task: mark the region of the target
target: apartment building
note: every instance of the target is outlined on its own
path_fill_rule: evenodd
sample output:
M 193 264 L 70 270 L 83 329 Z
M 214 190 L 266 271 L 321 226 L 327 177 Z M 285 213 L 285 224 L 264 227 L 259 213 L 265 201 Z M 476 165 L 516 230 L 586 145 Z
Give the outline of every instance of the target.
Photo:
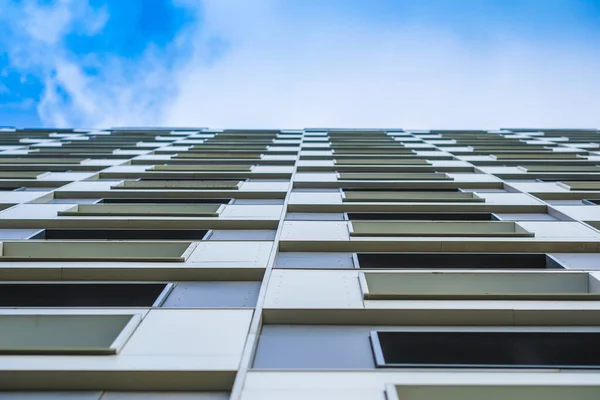
M 0 133 L 0 399 L 69 400 L 227 400 L 386 400 L 599 400 L 600 392 L 600 133 L 596 130 L 506 128 L 494 131 L 369 129 L 216 130 L 208 128 L 4 129 Z

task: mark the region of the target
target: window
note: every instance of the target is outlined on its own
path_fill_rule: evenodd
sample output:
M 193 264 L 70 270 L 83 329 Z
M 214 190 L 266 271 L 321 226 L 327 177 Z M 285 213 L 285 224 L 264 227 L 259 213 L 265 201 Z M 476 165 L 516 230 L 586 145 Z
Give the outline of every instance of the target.
M 600 386 L 565 386 L 549 385 L 545 386 L 537 385 L 456 385 L 434 385 L 428 386 L 406 385 L 399 385 L 389 384 L 386 389 L 387 400 L 484 400 L 507 400 L 511 399 L 528 400 L 595 400 L 600 398 Z
M 343 202 L 462 202 L 486 202 L 483 198 L 478 197 L 475 193 L 469 192 L 454 192 L 432 191 L 353 191 L 343 190 Z
M 375 221 L 351 221 L 349 228 L 351 236 L 388 236 L 401 237 L 408 236 L 431 237 L 467 237 L 471 236 L 484 237 L 533 237 L 534 234 L 523 229 L 519 224 L 512 222 L 487 222 L 483 221 L 463 222 L 446 221 L 436 222 L 423 221 L 415 222 Z
M 129 216 L 152 217 L 168 216 L 175 217 L 218 217 L 223 206 L 219 204 L 154 204 L 146 203 L 144 204 L 80 204 L 67 210 L 58 212 L 58 216 Z
M 17 315 L 0 315 L 0 354 L 29 354 L 52 355 L 70 354 L 75 355 L 109 355 L 116 354 L 125 343 L 142 319 L 136 314 L 85 315 L 71 314 L 67 315 L 47 314 L 35 314 Z
M 228 152 L 196 152 L 178 153 L 172 158 L 177 159 L 239 159 L 258 160 L 262 158 L 262 153 L 239 152 L 226 151 Z
M 574 182 L 595 182 L 600 180 L 600 175 L 596 174 L 583 174 L 579 176 L 572 174 L 565 174 L 553 173 L 552 176 L 546 177 L 536 178 L 536 182 L 549 182 L 568 181 L 569 183 Z M 525 176 L 533 177 L 540 176 L 535 174 L 528 174 Z
M 46 260 L 77 261 L 90 261 L 171 262 L 183 262 L 195 247 L 191 242 L 168 242 L 106 241 L 62 241 L 58 242 L 46 241 L 27 241 L 19 242 L 3 241 L 0 261 L 42 261 Z
M 444 173 L 362 173 L 342 172 L 338 173 L 339 179 L 344 180 L 454 180 Z
M 0 288 L 0 307 L 155 307 L 160 306 L 172 288 L 172 284 L 162 283 L 1 283 Z
M 600 172 L 600 166 L 592 165 L 525 165 L 521 164 L 520 168 L 528 172 L 540 172 L 544 173 L 549 172 Z
M 437 221 L 442 221 L 446 220 L 453 221 L 457 221 L 461 220 L 468 221 L 486 221 L 499 220 L 493 213 L 440 213 L 434 212 L 418 213 L 402 212 L 398 213 L 376 212 L 350 212 L 346 214 L 348 220 L 395 220 L 399 221 L 406 220 Z
M 600 348 L 596 345 L 600 340 L 600 331 L 565 330 L 557 331 L 496 330 L 442 331 L 420 329 L 400 331 L 371 331 L 371 340 L 377 367 L 408 368 L 550 368 L 573 369 L 600 369 Z
M 243 241 L 249 241 L 253 240 L 260 241 L 270 241 L 275 240 L 276 234 L 275 230 L 258 229 L 250 230 L 237 229 L 221 230 L 215 229 L 217 230 L 212 230 L 210 234 L 207 238 L 207 240 Z
M 548 160 L 553 159 L 575 159 L 580 156 L 576 153 L 569 153 L 547 152 L 536 153 L 528 152 L 529 153 L 522 152 L 524 153 L 495 153 L 491 154 L 497 159 L 500 160 L 520 159 L 518 160 L 540 159 L 544 159 Z
M 154 166 L 149 169 L 151 171 L 170 171 L 193 172 L 197 171 L 200 172 L 206 171 L 211 172 L 221 172 L 225 171 L 242 172 L 248 172 L 252 169 L 253 165 L 221 165 L 217 164 L 205 165 L 172 165 L 166 164 L 164 165 L 158 165 Z
M 187 180 L 180 181 L 170 180 L 153 180 L 149 181 L 124 181 L 111 187 L 114 189 L 156 189 L 175 190 L 179 189 L 184 190 L 218 189 L 223 190 L 233 190 L 238 189 L 241 183 L 239 180 L 230 181 L 224 180 L 213 181 Z
M 360 273 L 359 280 L 364 299 L 375 300 L 396 300 L 413 299 L 484 300 L 504 299 L 509 300 L 593 300 L 600 299 L 600 293 L 594 289 L 600 286 L 600 282 L 591 275 L 581 272 L 561 272 L 557 273 L 543 272 L 440 272 L 435 273 L 427 272 L 374 272 Z
M 180 182 L 197 183 L 208 184 L 215 183 L 220 184 L 223 182 L 233 182 L 237 183 L 241 180 L 238 178 L 209 178 L 204 176 L 200 179 L 196 179 L 190 176 L 179 176 L 181 175 L 175 177 L 169 176 L 168 177 L 162 174 L 157 175 L 146 175 L 136 180 L 138 182 L 145 182 L 159 181 Z
M 141 198 L 135 197 L 137 198 L 104 198 L 99 201 L 100 203 L 109 204 L 125 204 L 129 203 L 142 204 L 218 204 L 230 204 L 234 200 L 230 198 Z M 78 203 L 78 201 L 73 201 L 73 203 Z
M 383 155 L 398 154 L 409 155 L 414 154 L 411 149 L 398 146 L 371 146 L 367 143 L 362 143 L 362 146 L 358 148 L 354 148 L 347 146 L 342 146 L 333 144 L 331 149 L 334 149 L 334 156 L 345 155 L 357 155 L 359 156 L 365 154 Z M 356 142 L 356 145 L 361 145 L 361 142 Z
M 357 253 L 354 257 L 356 266 L 363 269 L 481 269 L 531 269 L 564 268 L 553 258 L 545 254 L 533 253 Z
M 33 239 L 60 240 L 181 240 L 200 241 L 204 239 L 209 231 L 198 229 L 45 229 Z
M 437 193 L 452 192 L 454 193 L 464 191 L 469 191 L 466 189 L 455 188 L 449 187 L 421 188 L 417 189 L 409 188 L 395 188 L 392 190 L 385 188 L 359 187 L 354 187 L 350 188 L 344 188 L 342 189 L 344 193 L 351 192 L 371 192 L 384 193 L 388 192 L 411 193 Z M 337 188 L 336 191 L 340 191 Z
M 334 162 L 335 164 L 344 165 L 430 165 L 430 163 L 426 160 L 418 158 L 401 158 L 395 157 L 390 159 L 378 158 L 374 159 L 362 158 L 351 158 L 335 159 Z
M 557 182 L 558 185 L 563 187 L 569 190 L 577 191 L 578 190 L 600 190 L 600 181 L 575 181 L 571 180 L 569 181 Z

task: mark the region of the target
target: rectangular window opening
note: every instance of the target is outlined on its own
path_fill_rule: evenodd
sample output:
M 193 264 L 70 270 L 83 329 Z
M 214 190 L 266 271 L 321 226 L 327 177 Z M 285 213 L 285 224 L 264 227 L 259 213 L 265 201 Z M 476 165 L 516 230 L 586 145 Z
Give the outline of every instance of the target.
M 243 181 L 239 179 L 233 180 L 225 180 L 221 179 L 212 181 L 206 180 L 164 180 L 164 178 L 161 180 L 128 180 L 111 186 L 112 189 L 130 190 L 141 189 L 166 190 L 237 190 Z
M 586 331 L 512 331 L 505 330 L 485 331 L 438 331 L 417 330 L 413 331 L 371 331 L 371 338 L 376 364 L 380 368 L 523 368 L 600 369 L 600 348 L 596 345 L 600 340 L 600 332 Z
M 0 283 L 0 307 L 156 307 L 160 305 L 173 285 L 165 283 L 81 283 Z
M 165 176 L 146 176 L 136 180 L 136 182 L 153 181 L 162 181 L 169 180 L 167 181 L 186 182 L 219 182 L 223 181 L 228 182 L 238 182 L 241 180 L 238 178 L 207 178 L 203 177 L 198 179 L 190 177 L 171 177 L 165 178 Z
M 416 213 L 402 212 L 398 213 L 390 212 L 350 212 L 346 214 L 348 220 L 387 220 L 408 221 L 412 220 L 419 221 L 488 221 L 499 220 L 493 213 L 440 213 L 436 212 Z
M 103 198 L 98 202 L 105 204 L 126 204 L 130 203 L 145 204 L 220 204 L 231 204 L 234 200 L 231 198 Z
M 34 239 L 56 240 L 162 240 L 183 240 L 200 241 L 205 239 L 210 230 L 196 229 L 90 229 L 63 229 L 54 228 L 42 230 Z
M 356 253 L 354 257 L 356 266 L 365 269 L 563 269 L 564 267 L 548 255 L 539 253 Z
M 427 189 L 415 191 L 411 190 L 360 190 L 352 190 L 344 189 L 342 192 L 343 202 L 409 202 L 456 203 L 470 203 L 475 202 L 482 203 L 486 201 L 473 192 L 466 192 L 457 190 L 427 190 Z

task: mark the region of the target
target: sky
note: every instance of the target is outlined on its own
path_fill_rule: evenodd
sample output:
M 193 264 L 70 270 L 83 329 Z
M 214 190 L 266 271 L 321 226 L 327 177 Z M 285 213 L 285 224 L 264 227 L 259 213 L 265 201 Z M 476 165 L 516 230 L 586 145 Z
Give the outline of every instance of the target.
M 600 0 L 0 0 L 0 126 L 102 128 L 121 126 L 170 126 L 223 128 L 384 127 L 415 129 L 492 129 L 508 127 L 600 128 Z

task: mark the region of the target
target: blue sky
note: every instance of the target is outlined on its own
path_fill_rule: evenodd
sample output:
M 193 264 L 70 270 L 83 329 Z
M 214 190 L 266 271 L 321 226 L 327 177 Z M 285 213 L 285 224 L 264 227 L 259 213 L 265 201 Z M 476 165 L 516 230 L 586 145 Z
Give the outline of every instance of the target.
M 582 0 L 208 0 L 2 0 L 0 6 L 0 126 L 54 126 L 91 127 L 132 126 L 303 127 L 311 126 L 437 128 L 495 128 L 503 126 L 600 127 L 600 1 Z

